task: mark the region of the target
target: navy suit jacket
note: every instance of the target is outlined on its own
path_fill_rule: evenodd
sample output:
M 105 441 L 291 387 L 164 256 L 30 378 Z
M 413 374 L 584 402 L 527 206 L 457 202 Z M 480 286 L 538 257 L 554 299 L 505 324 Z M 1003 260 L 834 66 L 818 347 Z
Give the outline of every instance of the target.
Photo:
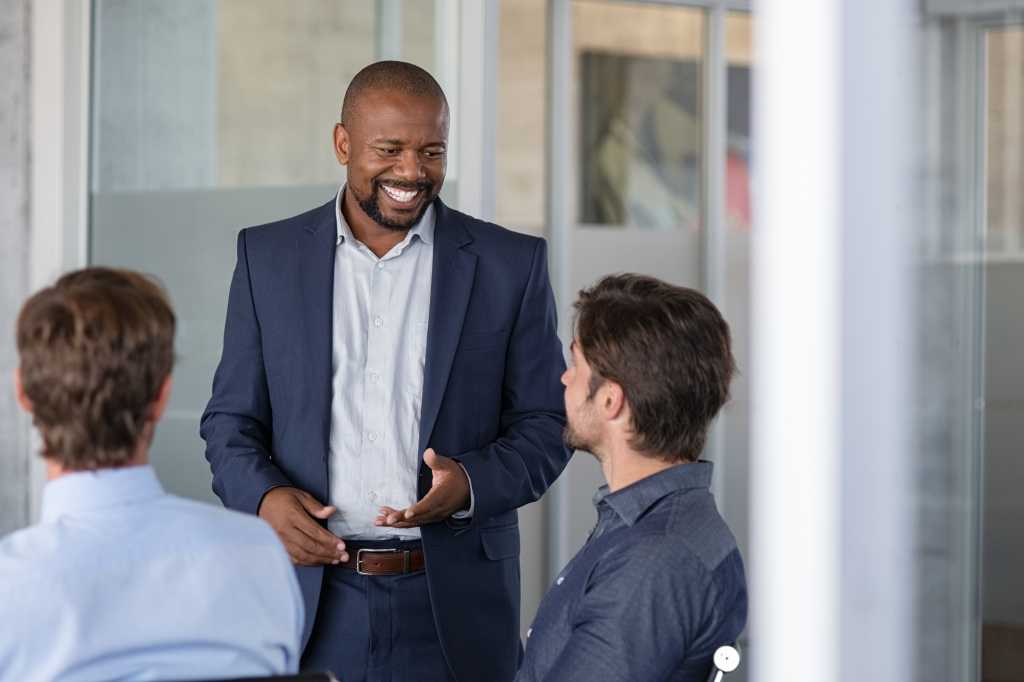
M 419 446 L 419 497 L 427 493 L 432 476 L 421 460 L 427 446 L 462 463 L 470 477 L 475 497 L 475 513 L 470 521 L 437 523 L 421 527 L 434 620 L 450 664 L 459 680 L 512 680 L 519 660 L 519 537 L 517 508 L 539 498 L 564 468 L 570 454 L 560 440 L 566 417 L 559 378 L 564 366 L 543 240 L 518 234 L 449 209 L 438 198 Z M 328 504 L 328 444 L 332 397 L 332 320 L 336 227 L 334 199 L 320 207 L 289 219 L 240 231 L 228 303 L 223 352 L 200 428 L 213 474 L 213 489 L 227 507 L 255 514 L 266 491 L 279 486 L 296 486 Z M 315 615 L 323 572 L 321 567 L 298 567 L 297 571 L 306 602 L 307 640 Z

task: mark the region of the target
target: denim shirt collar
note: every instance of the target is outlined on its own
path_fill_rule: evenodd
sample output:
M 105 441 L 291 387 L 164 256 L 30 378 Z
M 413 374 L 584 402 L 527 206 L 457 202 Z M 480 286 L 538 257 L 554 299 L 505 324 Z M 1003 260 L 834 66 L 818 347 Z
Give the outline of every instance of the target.
M 161 496 L 164 491 L 151 465 L 109 468 L 68 473 L 50 481 L 44 487 L 40 521 L 44 523 L 54 522 L 63 516 L 88 512 Z
M 623 520 L 627 525 L 632 526 L 647 510 L 664 497 L 676 491 L 688 489 L 706 489 L 710 487 L 713 465 L 710 461 L 700 461 L 679 464 L 642 479 L 626 487 L 611 493 L 607 485 L 602 485 L 594 495 L 593 502 L 596 508 L 606 502 Z

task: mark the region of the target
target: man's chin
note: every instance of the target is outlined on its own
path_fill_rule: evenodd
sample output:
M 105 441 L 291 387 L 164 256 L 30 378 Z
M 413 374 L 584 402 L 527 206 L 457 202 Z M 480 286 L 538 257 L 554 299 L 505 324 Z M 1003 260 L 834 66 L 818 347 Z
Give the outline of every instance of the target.
M 367 215 L 376 223 L 383 228 L 396 231 L 408 231 L 421 219 L 429 205 L 429 201 L 424 202 L 418 206 L 407 211 L 396 212 L 382 209 L 379 201 L 360 201 L 360 206 Z
M 563 433 L 563 441 L 566 447 L 577 452 L 592 452 L 593 444 L 581 438 L 574 432 L 567 430 Z

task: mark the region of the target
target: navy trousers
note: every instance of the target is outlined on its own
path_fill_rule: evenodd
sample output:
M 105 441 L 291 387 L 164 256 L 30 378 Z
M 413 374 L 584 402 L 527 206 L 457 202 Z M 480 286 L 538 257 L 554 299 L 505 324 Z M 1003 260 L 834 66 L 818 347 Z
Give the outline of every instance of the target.
M 314 628 L 302 658 L 302 669 L 306 671 L 331 671 L 343 682 L 455 682 L 443 654 L 433 618 L 425 571 L 393 576 L 363 576 L 353 570 L 326 566 Z M 420 546 L 419 542 L 380 541 L 351 543 L 357 547 L 410 549 Z

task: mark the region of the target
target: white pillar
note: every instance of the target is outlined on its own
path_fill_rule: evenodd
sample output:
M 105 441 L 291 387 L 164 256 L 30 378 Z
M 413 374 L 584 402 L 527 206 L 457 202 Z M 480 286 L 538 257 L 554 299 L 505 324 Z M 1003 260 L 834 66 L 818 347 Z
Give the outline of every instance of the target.
M 756 218 L 753 245 L 753 363 L 751 657 L 755 681 L 907 680 L 910 643 L 910 568 L 908 396 L 912 339 L 909 326 L 911 273 L 906 249 L 914 189 L 906 152 L 914 94 L 910 83 L 910 0 L 814 1 L 766 0 L 757 4 L 755 103 Z

